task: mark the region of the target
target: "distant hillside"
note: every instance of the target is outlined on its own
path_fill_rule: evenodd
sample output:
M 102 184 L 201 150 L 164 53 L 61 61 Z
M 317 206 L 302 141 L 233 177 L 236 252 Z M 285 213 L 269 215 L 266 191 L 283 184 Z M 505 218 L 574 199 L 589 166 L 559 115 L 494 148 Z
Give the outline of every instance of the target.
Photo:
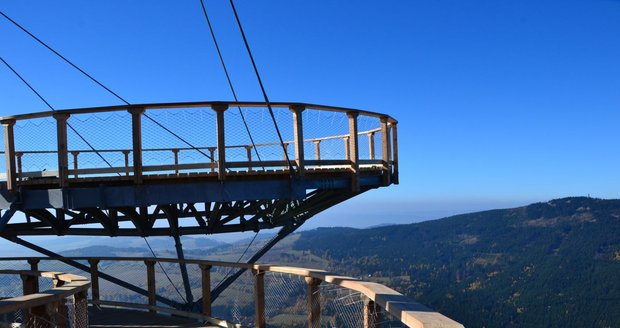
M 513 209 L 485 211 L 415 224 L 381 227 L 369 229 L 325 228 L 304 232 L 293 244 L 293 252 L 279 254 L 282 262 L 304 262 L 300 255 L 327 259 L 332 270 L 353 275 L 363 275 L 387 284 L 470 327 L 620 327 L 620 200 L 604 200 L 581 197 L 560 199 Z

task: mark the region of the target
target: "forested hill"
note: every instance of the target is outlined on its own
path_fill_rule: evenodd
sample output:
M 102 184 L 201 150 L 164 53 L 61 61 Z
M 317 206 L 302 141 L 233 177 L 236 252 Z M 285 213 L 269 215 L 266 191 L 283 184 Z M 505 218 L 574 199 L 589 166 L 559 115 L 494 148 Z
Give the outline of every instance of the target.
M 414 224 L 383 227 L 369 229 L 325 228 L 303 232 L 293 248 L 329 259 L 332 270 L 378 280 L 471 327 L 620 327 L 620 200 L 605 200 L 580 197 L 560 199 L 513 209 L 484 211 Z

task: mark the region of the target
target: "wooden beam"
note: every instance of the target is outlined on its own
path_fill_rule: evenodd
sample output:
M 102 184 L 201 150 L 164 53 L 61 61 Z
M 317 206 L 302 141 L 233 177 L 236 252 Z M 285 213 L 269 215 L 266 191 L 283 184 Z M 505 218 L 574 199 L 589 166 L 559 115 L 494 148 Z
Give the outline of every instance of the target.
M 305 110 L 305 106 L 301 105 L 292 105 L 288 108 L 293 112 L 293 130 L 294 134 L 295 156 L 295 160 L 298 170 L 297 174 L 300 176 L 304 176 L 304 148 L 303 125 L 303 111 Z M 287 147 L 284 148 L 287 149 Z
M 394 176 L 393 178 L 394 184 L 399 184 L 398 158 L 398 150 L 397 129 L 397 124 L 396 122 L 392 122 L 392 140 L 393 158 Z
M 57 138 L 58 172 L 59 184 L 61 188 L 68 186 L 68 156 L 67 125 L 67 121 L 70 116 L 69 114 L 59 113 L 55 113 L 53 116 L 56 120 L 57 132 L 56 130 Z
M 260 270 L 254 270 L 253 268 L 252 272 L 254 276 L 254 287 L 255 309 L 255 326 L 258 328 L 263 328 L 266 326 L 265 309 L 265 301 L 264 278 L 264 271 Z
M 321 328 L 321 322 L 320 318 L 321 312 L 320 296 L 319 287 L 321 280 L 315 278 L 309 277 L 305 277 L 305 280 L 308 285 L 307 294 L 308 320 L 308 328 Z
M 15 189 L 16 185 L 16 179 L 17 175 L 15 163 L 15 157 L 14 134 L 14 126 L 16 121 L 13 119 L 1 120 L 4 132 L 4 143 L 6 162 L 7 188 L 9 190 Z
M 391 182 L 391 176 L 390 153 L 390 145 L 389 126 L 388 117 L 381 117 L 380 120 L 381 123 L 382 153 L 383 169 L 382 178 L 383 176 L 382 183 L 384 186 L 388 186 Z
M 352 178 L 352 185 L 351 187 L 353 192 L 357 192 L 360 190 L 359 179 L 360 181 L 359 166 L 359 155 L 358 132 L 358 120 L 357 120 L 359 113 L 357 112 L 348 112 L 347 115 L 349 119 L 349 130 L 350 140 L 349 138 L 350 145 L 349 152 L 350 150 L 350 155 Z
M 210 273 L 212 266 L 205 264 L 198 264 L 201 270 L 202 286 L 202 314 L 207 316 L 211 316 L 212 312 L 211 299 L 211 273 Z
M 128 110 L 132 117 L 132 138 L 133 164 L 133 168 L 134 184 L 142 184 L 143 180 L 142 173 L 142 168 L 143 164 L 142 159 L 142 142 L 141 119 L 142 115 L 145 110 L 143 107 L 130 107 Z
M 99 280 L 99 275 L 98 266 L 99 260 L 97 259 L 89 259 L 88 261 L 90 265 L 91 283 L 91 296 L 93 301 L 99 301 L 100 299 Z
M 210 106 L 216 113 L 216 123 L 218 160 L 217 159 L 218 169 L 218 177 L 220 181 L 224 181 L 226 177 L 226 173 L 225 138 L 225 130 L 224 113 L 228 108 L 228 104 L 214 104 Z
M 155 268 L 155 260 L 145 260 L 144 262 L 147 267 L 147 276 L 148 304 L 152 306 L 156 306 L 156 291 Z M 154 313 L 154 310 L 150 310 L 148 311 Z

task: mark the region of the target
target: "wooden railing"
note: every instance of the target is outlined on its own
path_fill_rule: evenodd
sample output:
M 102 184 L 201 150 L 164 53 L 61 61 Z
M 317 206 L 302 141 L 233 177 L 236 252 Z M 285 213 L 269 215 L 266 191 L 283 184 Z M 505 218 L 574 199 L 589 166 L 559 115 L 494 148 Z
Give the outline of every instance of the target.
M 7 185 L 10 190 L 21 184 L 53 183 L 65 188 L 71 182 L 78 182 L 88 178 L 132 180 L 137 185 L 150 175 L 165 173 L 172 178 L 188 173 L 214 176 L 223 181 L 227 176 L 248 173 L 252 174 L 277 170 L 288 173 L 289 167 L 286 158 L 290 157 L 291 166 L 300 177 L 309 170 L 328 170 L 341 169 L 353 174 L 353 185 L 359 180 L 360 170 L 369 169 L 377 170 L 384 175 L 384 184 L 398 183 L 397 121 L 385 114 L 346 108 L 296 103 L 272 103 L 273 108 L 288 108 L 292 114 L 292 140 L 284 140 L 283 145 L 274 137 L 273 142 L 254 144 L 231 144 L 225 137 L 225 112 L 231 107 L 265 107 L 266 103 L 252 102 L 196 102 L 190 103 L 150 104 L 64 110 L 9 116 L 0 119 L 3 126 Z M 164 148 L 143 148 L 142 120 L 145 113 L 163 109 L 172 110 L 195 107 L 210 108 L 215 114 L 215 127 L 209 127 L 216 132 L 216 144 L 207 146 Z M 131 148 L 87 149 L 72 149 L 68 143 L 68 120 L 73 115 L 101 113 L 106 112 L 128 112 L 131 117 Z M 26 150 L 15 148 L 16 122 L 43 118 L 52 117 L 56 121 L 55 136 L 46 135 L 41 138 L 56 138 L 57 149 Z M 306 109 L 346 114 L 348 134 L 336 134 L 318 138 L 304 138 L 304 123 L 301 115 Z M 84 167 L 80 165 L 80 155 L 95 152 L 102 155 L 114 153 L 124 156 L 124 165 L 107 167 Z M 51 169 L 25 172 L 22 162 L 25 155 L 46 154 L 56 157 L 56 163 Z M 343 140 L 342 158 L 332 159 L 321 158 L 322 143 L 335 139 Z M 259 161 L 251 154 L 260 147 L 283 146 L 281 160 L 267 160 Z M 174 161 L 165 163 L 146 163 L 143 159 L 149 152 L 170 152 Z M 207 160 L 197 163 L 180 163 L 179 152 L 200 152 Z M 358 131 L 358 119 L 361 115 L 378 119 L 377 127 L 364 131 Z M 245 149 L 246 161 L 227 161 L 226 150 Z M 368 138 L 368 158 L 359 158 L 361 137 Z M 304 146 L 313 146 L 315 157 L 307 160 L 304 153 Z M 375 140 L 381 138 L 381 152 L 375 149 Z M 288 156 L 289 146 L 294 155 Z M 252 121 L 248 128 L 252 131 Z M 69 168 L 70 158 L 73 165 Z
M 276 274 L 293 277 L 299 277 L 305 281 L 307 291 L 306 296 L 306 314 L 308 327 L 320 327 L 322 315 L 321 301 L 326 295 L 321 295 L 320 284 L 328 284 L 359 294 L 363 302 L 363 306 L 358 314 L 364 327 L 378 328 L 387 316 L 408 327 L 445 328 L 462 328 L 462 325 L 439 313 L 431 310 L 390 288 L 378 283 L 363 281 L 355 277 L 343 276 L 320 270 L 274 265 L 235 263 L 186 259 L 150 258 L 85 257 L 56 259 L 52 258 L 1 258 L 0 261 L 28 261 L 34 270 L 40 261 L 57 261 L 81 263 L 89 262 L 88 266 L 81 264 L 81 270 L 90 271 L 92 286 L 90 303 L 99 305 L 119 307 L 179 315 L 205 321 L 225 327 L 232 327 L 232 323 L 213 318 L 211 295 L 212 291 L 211 280 L 212 269 L 220 267 L 249 270 L 252 274 L 255 327 L 266 327 L 265 307 L 266 309 L 265 292 L 269 286 L 265 279 L 266 275 Z M 192 280 L 201 282 L 201 306 L 198 313 L 162 306 L 158 304 L 167 300 L 157 293 L 155 266 L 162 263 L 184 263 L 188 265 L 196 265 L 200 268 L 201 278 Z M 127 288 L 138 288 L 129 286 L 127 282 L 121 281 L 100 271 L 99 263 L 104 261 L 131 263 L 144 266 L 146 273 L 141 275 L 146 281 L 147 304 L 102 300 L 100 296 L 100 280 L 104 279 Z
M 0 270 L 0 275 L 19 275 L 23 283 L 23 296 L 19 296 L 0 300 L 0 314 L 14 313 L 20 311 L 21 322 L 17 323 L 25 327 L 56 327 L 63 328 L 67 327 L 82 328 L 88 328 L 87 297 L 87 291 L 90 286 L 88 279 L 77 275 L 58 272 L 45 272 L 30 270 Z M 39 277 L 53 280 L 53 288 L 43 291 L 39 291 Z M 72 302 L 67 302 L 68 298 Z

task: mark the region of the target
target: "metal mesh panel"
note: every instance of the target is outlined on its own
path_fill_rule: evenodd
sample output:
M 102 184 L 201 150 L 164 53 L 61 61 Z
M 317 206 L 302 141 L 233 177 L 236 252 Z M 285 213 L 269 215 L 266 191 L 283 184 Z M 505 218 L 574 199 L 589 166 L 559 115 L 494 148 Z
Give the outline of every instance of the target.
M 22 281 L 19 275 L 13 274 L 0 274 L 0 299 L 14 297 L 22 295 Z
M 99 168 L 120 167 L 125 167 L 125 156 L 122 150 L 131 150 L 132 146 L 131 127 L 131 115 L 125 111 L 117 111 L 115 112 L 80 114 L 75 114 L 71 115 L 67 122 L 70 126 L 67 129 L 67 143 L 69 152 L 69 168 L 73 169 L 77 158 L 78 169 Z M 96 149 L 99 153 L 93 152 L 86 142 L 87 142 Z M 117 173 L 103 174 L 100 173 L 96 175 L 117 175 Z M 80 136 L 81 135 L 86 141 L 83 140 Z
M 379 159 L 381 158 L 381 147 L 377 147 L 377 138 L 380 142 L 381 138 L 380 127 L 380 122 L 379 118 L 363 115 L 358 116 L 358 133 L 359 155 L 359 159 Z M 371 143 L 374 151 L 374 156 L 371 157 Z
M 333 159 L 342 160 L 346 159 L 346 151 L 344 139 L 349 134 L 348 119 L 345 113 L 314 110 L 304 110 L 303 115 L 304 153 L 307 160 L 324 159 Z
M 101 261 L 99 264 L 99 270 L 114 277 L 144 289 L 147 289 L 146 266 L 143 262 L 125 261 Z M 147 304 L 147 297 L 136 293 L 132 291 L 112 283 L 100 278 L 99 280 L 100 292 L 100 299 L 104 300 L 124 302 Z
M 307 314 L 308 310 L 307 301 L 307 292 L 308 286 L 302 277 L 294 275 L 267 272 L 265 275 L 265 308 L 266 322 L 269 326 L 278 327 L 303 327 L 307 326 Z
M 251 271 L 246 271 L 212 303 L 212 308 L 214 317 L 221 318 L 229 322 L 240 324 L 243 326 L 254 326 L 255 322 L 254 293 L 254 278 Z
M 363 327 L 363 317 L 364 299 L 361 293 L 334 285 L 324 283 L 319 286 L 321 296 L 322 326 L 329 327 Z
M 22 152 L 21 162 L 22 172 L 35 171 L 58 171 L 58 161 L 56 151 L 57 147 L 56 132 L 56 121 L 50 117 L 41 118 L 17 121 L 14 127 L 14 137 L 16 154 Z

